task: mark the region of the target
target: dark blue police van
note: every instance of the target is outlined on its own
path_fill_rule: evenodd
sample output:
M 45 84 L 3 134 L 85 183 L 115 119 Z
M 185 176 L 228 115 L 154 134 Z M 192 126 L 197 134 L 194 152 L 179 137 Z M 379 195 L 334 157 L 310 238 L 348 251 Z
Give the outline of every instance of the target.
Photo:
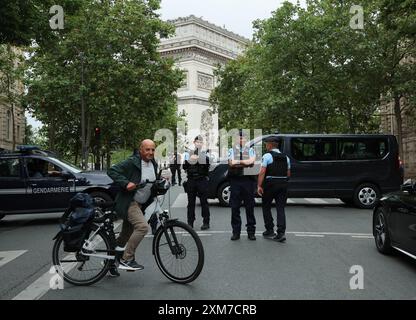
M 63 211 L 68 205 L 69 201 L 76 193 L 81 192 L 89 193 L 97 201 L 113 201 L 118 189 L 112 185 L 113 181 L 103 172 L 85 172 L 73 165 L 56 157 L 53 153 L 31 146 L 19 146 L 17 152 L 0 151 L 0 219 L 9 214 L 42 213 Z
M 261 156 L 265 151 L 264 139 L 271 136 L 276 136 L 282 139 L 281 150 L 288 155 L 291 161 L 291 176 L 288 187 L 288 196 L 292 198 L 338 198 L 347 204 L 366 209 L 373 208 L 377 200 L 382 194 L 399 190 L 403 180 L 403 170 L 399 155 L 397 139 L 392 135 L 371 135 L 363 134 L 357 135 L 349 134 L 273 134 L 259 137 L 247 143 L 251 147 L 255 149 L 257 157 L 255 167 L 251 171 L 256 175 L 260 170 Z M 230 194 L 230 187 L 227 177 L 228 166 L 225 160 L 210 172 L 209 198 L 218 198 L 222 205 L 228 205 Z

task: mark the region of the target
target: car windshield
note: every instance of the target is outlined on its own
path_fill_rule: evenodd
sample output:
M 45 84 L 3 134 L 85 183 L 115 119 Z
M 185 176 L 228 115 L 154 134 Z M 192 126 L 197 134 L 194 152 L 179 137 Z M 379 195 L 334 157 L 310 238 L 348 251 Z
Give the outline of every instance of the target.
M 82 171 L 83 170 L 79 168 L 69 162 L 66 161 L 61 159 L 51 158 L 56 164 L 73 173 L 81 173 Z

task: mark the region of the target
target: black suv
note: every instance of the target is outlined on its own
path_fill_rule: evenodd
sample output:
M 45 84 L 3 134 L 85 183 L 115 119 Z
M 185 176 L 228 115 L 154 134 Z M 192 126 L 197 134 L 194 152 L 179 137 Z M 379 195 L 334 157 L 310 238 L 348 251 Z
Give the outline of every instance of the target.
M 338 134 L 334 135 L 316 134 L 275 134 L 259 137 L 246 144 L 256 150 L 256 165 L 251 171 L 258 175 L 260 168 L 261 154 L 265 152 L 263 140 L 271 136 L 279 137 L 282 141 L 281 150 L 288 155 L 291 161 L 291 176 L 288 188 L 288 196 L 292 198 L 340 198 L 344 203 L 367 209 L 373 208 L 382 194 L 399 190 L 403 180 L 403 170 L 398 153 L 398 145 L 395 137 L 391 135 L 358 135 Z M 227 207 L 230 197 L 230 186 L 227 176 L 228 167 L 227 160 L 222 160 L 210 173 L 209 198 L 218 198 L 221 204 Z
M 97 201 L 113 201 L 118 189 L 112 185 L 113 181 L 103 172 L 85 172 L 71 164 L 56 157 L 53 153 L 31 146 L 19 146 L 17 152 L 0 151 L 0 219 L 9 214 L 58 212 L 64 210 L 68 205 L 70 198 L 79 192 L 89 193 Z

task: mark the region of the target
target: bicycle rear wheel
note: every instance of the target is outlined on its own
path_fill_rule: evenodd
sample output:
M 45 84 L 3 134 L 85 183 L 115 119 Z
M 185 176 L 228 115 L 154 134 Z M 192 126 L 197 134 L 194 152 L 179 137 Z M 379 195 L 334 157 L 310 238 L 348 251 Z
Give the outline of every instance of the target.
M 153 245 L 156 263 L 164 275 L 173 282 L 184 284 L 194 281 L 199 275 L 202 270 L 204 262 L 204 252 L 202 243 L 196 232 L 186 224 L 178 221 L 173 221 L 165 228 L 159 228 L 154 238 Z
M 64 251 L 64 244 L 62 235 L 59 235 L 54 244 L 53 251 L 53 263 L 58 274 L 66 281 L 77 286 L 87 286 L 93 284 L 103 278 L 107 272 L 109 268 L 111 260 L 109 259 L 87 256 L 81 253 L 81 251 L 74 253 L 69 253 Z M 108 236 L 104 231 L 100 230 L 93 238 L 88 239 L 91 244 L 90 248 L 92 253 L 106 256 L 111 248 L 110 242 Z

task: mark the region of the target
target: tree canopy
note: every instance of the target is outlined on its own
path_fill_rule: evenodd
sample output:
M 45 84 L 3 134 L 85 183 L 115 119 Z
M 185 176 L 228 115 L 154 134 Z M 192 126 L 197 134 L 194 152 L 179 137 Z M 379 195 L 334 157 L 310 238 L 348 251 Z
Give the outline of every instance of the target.
M 405 7 L 396 5 L 391 1 L 368 0 L 359 2 L 363 7 L 364 29 L 352 28 L 349 23 L 354 16 L 349 12 L 355 1 L 308 0 L 306 9 L 299 5 L 286 2 L 272 14 L 270 19 L 254 21 L 255 32 L 254 39 L 244 55 L 216 72 L 222 83 L 214 90 L 210 100 L 219 112 L 221 124 L 228 129 L 236 127 L 261 128 L 265 131 L 325 133 L 350 133 L 373 132 L 379 130 L 379 120 L 378 111 L 381 95 L 387 96 L 396 81 L 402 83 L 407 95 L 416 91 L 411 79 L 415 65 L 399 63 L 415 49 L 412 19 L 414 11 L 406 19 L 400 10 L 407 12 Z M 408 7 L 414 7 L 413 1 L 406 2 Z M 399 74 L 391 73 L 394 67 Z M 403 51 L 401 56 L 397 55 L 398 51 Z M 402 67 L 405 71 L 398 71 Z
M 100 127 L 100 147 L 104 148 L 107 154 L 120 146 L 133 149 L 141 139 L 152 137 L 154 132 L 161 127 L 173 128 L 176 123 L 176 91 L 179 87 L 183 77 L 182 73 L 174 68 L 172 60 L 162 58 L 158 52 L 159 37 L 171 34 L 174 30 L 170 24 L 163 22 L 155 12 L 159 7 L 159 1 L 84 1 L 76 14 L 65 16 L 65 28 L 63 33 L 53 31 L 57 36 L 55 41 L 32 48 L 26 83 L 28 88 L 26 102 L 30 111 L 47 126 L 50 148 L 61 153 L 80 154 L 81 146 L 81 106 L 85 105 L 86 139 L 86 148 L 91 149 L 96 146 L 94 139 L 94 128 Z

